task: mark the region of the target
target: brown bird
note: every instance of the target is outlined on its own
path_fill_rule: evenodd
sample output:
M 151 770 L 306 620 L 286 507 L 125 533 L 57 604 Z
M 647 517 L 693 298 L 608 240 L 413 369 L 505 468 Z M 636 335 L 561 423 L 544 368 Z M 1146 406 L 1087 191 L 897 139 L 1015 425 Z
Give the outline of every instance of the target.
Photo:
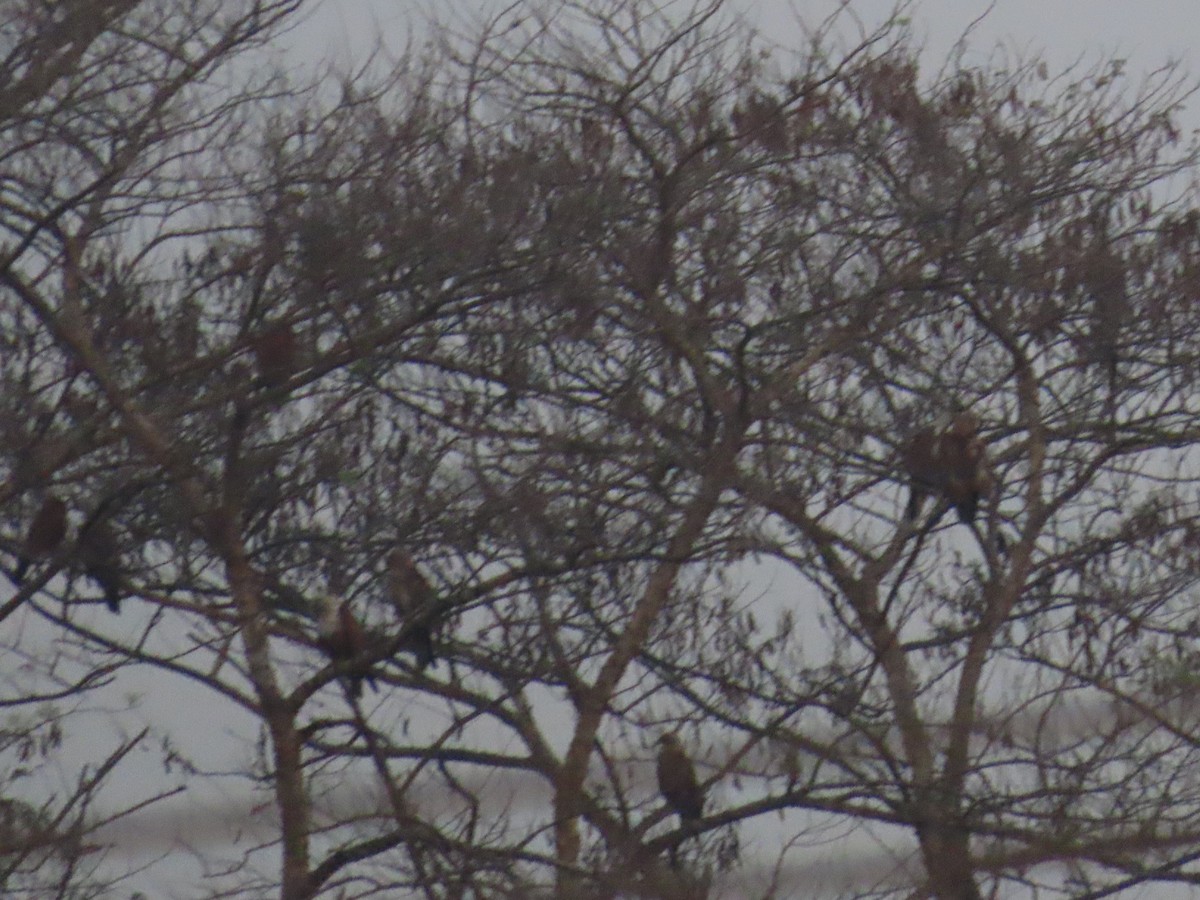
M 14 582 L 19 585 L 33 560 L 45 558 L 51 555 L 61 543 L 65 536 L 67 527 L 67 507 L 65 501 L 48 493 L 44 499 L 29 528 L 21 551 L 18 555 L 14 575 Z
M 939 458 L 939 441 L 935 431 L 931 428 L 923 428 L 914 434 L 903 450 L 902 463 L 909 476 L 910 484 L 910 495 L 905 515 L 909 521 L 916 520 L 926 494 L 941 492 L 944 487 L 945 481 Z
M 941 454 L 946 475 L 945 493 L 955 508 L 961 522 L 969 523 L 975 520 L 980 500 L 992 490 L 992 479 L 986 464 L 984 444 L 978 436 L 978 419 L 972 412 L 963 412 L 957 415 L 941 439 Z
M 980 500 L 991 492 L 994 483 L 986 462 L 985 447 L 978 435 L 978 419 L 971 411 L 958 414 L 940 435 L 930 428 L 921 429 L 914 434 L 902 451 L 902 464 L 909 477 L 910 495 L 905 515 L 910 521 L 916 518 L 927 493 L 943 494 L 955 508 L 961 521 L 969 524 L 976 516 Z
M 258 374 L 258 383 L 269 388 L 278 387 L 286 383 L 297 370 L 298 352 L 298 343 L 294 332 L 290 325 L 282 321 L 269 326 L 252 339 L 251 345 Z
M 404 648 L 412 652 L 419 668 L 424 669 L 435 662 L 434 633 L 436 626 L 436 598 L 433 588 L 417 567 L 412 557 L 405 551 L 397 549 L 389 554 L 387 561 L 387 581 L 390 600 L 406 632 Z
M 78 555 L 85 574 L 102 589 L 107 608 L 114 613 L 120 613 L 122 575 L 118 542 L 110 524 L 102 519 L 88 524 L 81 535 L 78 544 Z
M 657 776 L 660 791 L 670 807 L 680 817 L 681 825 L 688 827 L 700 820 L 703 814 L 704 796 L 697 780 L 693 764 L 674 733 L 666 733 L 657 740 L 660 748 L 657 759 Z
M 351 611 L 348 601 L 339 602 L 334 598 L 327 596 L 323 598 L 319 629 L 320 645 L 334 663 L 342 667 L 347 673 L 349 697 L 356 699 L 361 696 L 364 679 L 376 691 L 377 687 L 371 668 L 367 635 Z

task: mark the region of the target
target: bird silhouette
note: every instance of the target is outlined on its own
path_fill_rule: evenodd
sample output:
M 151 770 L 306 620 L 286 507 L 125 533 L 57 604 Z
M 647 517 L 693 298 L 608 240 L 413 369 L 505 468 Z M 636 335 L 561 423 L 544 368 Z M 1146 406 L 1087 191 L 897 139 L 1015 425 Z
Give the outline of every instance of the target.
M 111 526 L 106 520 L 97 520 L 86 525 L 79 539 L 78 554 L 84 573 L 102 589 L 107 608 L 114 613 L 120 612 L 122 574 L 120 560 L 120 548 Z
M 919 513 L 926 494 L 942 492 L 945 482 L 944 475 L 939 458 L 939 439 L 933 428 L 924 428 L 914 433 L 903 450 L 902 463 L 909 476 L 910 493 L 905 515 L 908 520 L 915 520 Z
M 434 634 L 437 616 L 435 592 L 429 582 L 417 567 L 412 557 L 405 551 L 397 549 L 388 554 L 387 582 L 389 597 L 405 632 L 404 648 L 412 652 L 419 668 L 423 669 L 435 663 Z
M 908 520 L 916 520 L 925 496 L 938 493 L 946 497 L 963 523 L 974 522 L 981 499 L 990 493 L 994 485 L 986 460 L 985 446 L 978 435 L 978 417 L 966 410 L 958 414 L 940 434 L 934 428 L 923 428 L 914 433 L 902 450 L 902 465 L 909 477 L 910 493 L 905 515 Z
M 319 623 L 319 640 L 322 648 L 333 662 L 341 666 L 346 673 L 348 692 L 351 698 L 357 699 L 362 693 L 362 685 L 365 680 L 374 691 L 378 689 L 371 666 L 367 636 L 361 625 L 351 612 L 348 601 L 339 602 L 331 596 L 325 596 L 322 601 L 321 617 Z
M 941 438 L 941 454 L 946 475 L 945 493 L 955 508 L 961 522 L 970 523 L 975 519 L 981 499 L 991 491 L 992 481 L 985 460 L 985 447 L 978 435 L 978 419 L 972 412 L 963 412 L 957 415 Z
M 660 792 L 671 808 L 679 817 L 682 825 L 691 825 L 701 819 L 703 814 L 704 796 L 696 777 L 694 765 L 674 733 L 666 733 L 658 739 L 659 749 L 656 768 Z
M 282 321 L 269 326 L 252 338 L 251 344 L 258 376 L 258 383 L 268 388 L 283 386 L 297 371 L 298 347 L 296 336 L 290 325 Z
M 704 796 L 698 783 L 693 764 L 674 733 L 666 733 L 658 739 L 659 750 L 656 765 L 656 773 L 660 791 L 670 808 L 679 816 L 681 827 L 684 831 L 684 838 L 692 834 L 703 814 Z M 678 868 L 678 842 L 671 844 L 669 853 L 671 868 Z
M 51 494 L 47 494 L 30 525 L 17 559 L 13 577 L 14 582 L 19 585 L 34 560 L 48 557 L 55 551 L 64 539 L 67 528 L 67 506 L 63 500 Z

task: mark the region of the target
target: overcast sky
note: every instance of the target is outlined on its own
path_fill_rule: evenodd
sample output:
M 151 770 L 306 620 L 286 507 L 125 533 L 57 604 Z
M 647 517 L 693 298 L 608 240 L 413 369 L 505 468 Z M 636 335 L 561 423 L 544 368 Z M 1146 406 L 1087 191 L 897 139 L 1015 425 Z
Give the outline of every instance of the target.
M 1012 56 L 1044 55 L 1053 71 L 1077 61 L 1092 62 L 1108 56 L 1125 57 L 1133 80 L 1176 59 L 1191 73 L 1200 73 L 1200 49 L 1195 48 L 1200 22 L 1200 5 L 1193 0 L 1037 0 L 921 0 L 908 8 L 915 32 L 927 49 L 925 67 L 935 71 L 956 41 L 971 27 L 966 63 L 979 66 L 998 59 L 997 50 L 1004 49 Z M 334 61 L 345 67 L 366 56 L 377 37 L 394 49 L 400 48 L 411 33 L 420 31 L 421 10 L 438 4 L 418 0 L 320 0 L 304 23 L 287 37 L 284 61 L 300 64 Z M 798 18 L 815 25 L 838 8 L 836 0 L 810 0 L 794 3 L 777 0 L 731 0 L 730 4 L 778 42 L 786 44 L 789 35 L 799 33 Z M 847 28 L 857 19 L 868 29 L 887 18 L 896 5 L 888 0 L 862 0 L 848 4 Z M 501 6 L 481 0 L 454 0 L 449 6 L 467 14 Z M 1200 121 L 1195 104 L 1183 120 L 1194 127 Z M 197 716 L 204 708 L 203 703 L 188 708 Z M 226 829 L 217 828 L 217 840 Z M 178 694 L 170 702 L 180 703 Z
M 1052 73 L 1077 63 L 1088 66 L 1112 56 L 1127 59 L 1126 71 L 1133 83 L 1170 62 L 1179 61 L 1187 73 L 1200 73 L 1200 50 L 1196 47 L 1200 21 L 1200 5 L 1193 0 L 970 0 L 920 0 L 907 6 L 916 38 L 927 49 L 923 63 L 926 71 L 937 71 L 957 41 L 967 33 L 965 61 L 968 65 L 1001 64 L 1004 59 L 1044 56 Z M 334 60 L 352 63 L 368 52 L 377 37 L 395 50 L 415 31 L 419 33 L 425 3 L 408 0 L 322 0 L 307 23 L 292 36 L 295 58 Z M 807 867 L 803 875 L 807 894 L 849 889 L 853 884 L 840 881 L 849 874 L 887 876 L 869 865 L 869 861 L 886 862 L 890 871 L 896 862 L 879 845 L 865 846 L 868 834 L 842 835 L 822 850 L 821 870 Z M 730 5 L 777 42 L 786 46 L 791 35 L 800 35 L 799 20 L 815 26 L 843 5 L 835 0 L 731 0 Z M 844 15 L 847 30 L 854 27 L 856 19 L 868 31 L 891 15 L 897 4 L 888 0 L 860 0 L 849 3 Z M 509 5 L 481 0 L 455 0 L 453 7 L 466 15 Z M 1181 121 L 1194 129 L 1200 122 L 1196 104 Z M 1187 894 L 1164 890 L 1154 896 L 1178 898 Z
M 1146 72 L 1172 59 L 1182 60 L 1190 72 L 1200 72 L 1200 49 L 1196 48 L 1200 18 L 1200 7 L 1192 0 L 979 0 L 920 0 L 909 5 L 914 28 L 928 48 L 933 66 L 974 22 L 968 62 L 980 63 L 988 59 L 997 46 L 1042 53 L 1051 63 L 1061 67 L 1076 59 L 1115 54 L 1129 58 L 1131 72 Z M 295 51 L 311 58 L 353 58 L 368 47 L 378 31 L 396 47 L 421 18 L 420 11 L 431 5 L 420 0 L 320 0 L 308 23 L 295 36 Z M 842 5 L 834 0 L 730 0 L 730 4 L 775 39 L 783 40 L 799 18 L 815 24 Z M 850 0 L 849 13 L 869 26 L 883 21 L 896 6 L 889 0 Z M 453 0 L 433 6 L 471 12 L 497 8 L 505 4 L 483 0 Z

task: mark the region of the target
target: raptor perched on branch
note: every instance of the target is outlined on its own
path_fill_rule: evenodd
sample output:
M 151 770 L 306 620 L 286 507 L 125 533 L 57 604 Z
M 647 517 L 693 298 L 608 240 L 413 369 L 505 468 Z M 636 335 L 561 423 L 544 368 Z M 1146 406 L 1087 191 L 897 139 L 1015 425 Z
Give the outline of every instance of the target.
M 29 527 L 21 550 L 18 554 L 13 577 L 14 582 L 19 585 L 32 562 L 50 556 L 62 542 L 66 534 L 67 526 L 67 505 L 63 500 L 51 494 L 47 494 Z
M 101 588 L 107 608 L 114 613 L 120 613 L 121 587 L 122 576 L 119 545 L 110 524 L 103 519 L 88 524 L 80 535 L 77 552 L 85 574 Z
M 974 522 L 981 499 L 990 494 L 995 484 L 987 463 L 985 446 L 978 435 L 978 419 L 973 412 L 965 411 L 955 416 L 948 426 L 940 432 L 932 428 L 923 428 L 912 436 L 902 452 L 902 462 L 910 482 L 910 495 L 905 517 L 915 520 L 926 494 L 943 495 L 955 509 L 961 522 Z
M 660 791 L 672 810 L 679 815 L 682 826 L 689 826 L 700 820 L 703 814 L 704 797 L 696 776 L 694 766 L 675 734 L 667 732 L 657 740 L 660 748 L 657 759 L 657 777 Z
M 258 376 L 258 383 L 268 388 L 276 388 L 285 384 L 298 369 L 298 347 L 296 335 L 291 326 L 284 322 L 278 322 L 268 327 L 252 338 L 251 345 Z
M 423 669 L 435 662 L 434 634 L 437 616 L 435 592 L 426 577 L 419 571 L 413 558 L 404 550 L 396 549 L 388 555 L 387 585 L 389 598 L 406 632 L 403 648 L 412 651 L 419 668 Z
M 354 700 L 361 696 L 363 681 L 367 682 L 373 690 L 378 690 L 371 667 L 367 636 L 361 625 L 351 612 L 348 601 L 339 602 L 330 595 L 323 598 L 319 630 L 320 645 L 333 662 L 342 666 L 347 675 L 349 696 Z

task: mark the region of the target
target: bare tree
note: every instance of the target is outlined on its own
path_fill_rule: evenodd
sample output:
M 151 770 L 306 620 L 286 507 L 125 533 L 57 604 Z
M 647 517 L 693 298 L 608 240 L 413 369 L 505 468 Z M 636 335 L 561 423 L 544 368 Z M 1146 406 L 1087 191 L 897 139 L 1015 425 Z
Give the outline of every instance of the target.
M 796 896 L 789 874 L 820 854 L 827 827 L 879 837 L 910 859 L 876 893 L 974 899 L 1015 884 L 1091 897 L 1150 882 L 1193 884 L 1200 829 L 1192 682 L 1197 341 L 1192 306 L 1200 231 L 1190 189 L 1195 153 L 1174 122 L 1189 90 L 1172 69 L 1132 90 L 1115 62 L 1051 77 L 1039 60 L 922 75 L 901 15 L 849 41 L 829 21 L 785 52 L 736 23 L 717 0 L 665 11 L 637 0 L 514 6 L 485 21 L 441 28 L 439 45 L 310 89 L 256 65 L 256 51 L 299 12 L 299 2 L 46 4 L 23 2 L 4 65 L 0 268 L 7 545 L 14 567 L 47 496 L 65 499 L 71 524 L 62 543 L 39 552 L 2 615 L 69 638 L 78 690 L 107 691 L 106 671 L 154 672 L 199 685 L 261 733 L 237 774 L 275 815 L 262 844 L 206 848 L 214 896 L 620 897 Z M 704 809 L 680 824 L 657 790 L 654 746 L 668 733 L 690 749 Z M 197 740 L 184 721 L 159 726 L 171 761 Z M 86 834 L 99 781 L 68 808 Z M 12 703 L 30 704 L 43 686 L 13 685 Z

